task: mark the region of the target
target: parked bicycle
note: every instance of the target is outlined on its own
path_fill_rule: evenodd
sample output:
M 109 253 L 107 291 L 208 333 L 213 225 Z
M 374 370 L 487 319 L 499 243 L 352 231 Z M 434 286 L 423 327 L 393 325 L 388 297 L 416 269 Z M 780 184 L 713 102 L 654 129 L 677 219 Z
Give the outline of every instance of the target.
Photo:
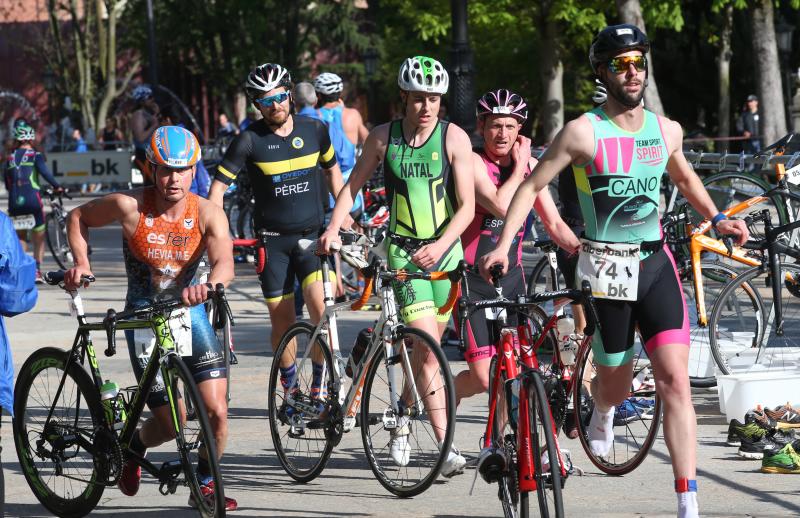
M 49 249 L 55 261 L 60 269 L 66 269 L 73 266 L 73 256 L 67 238 L 67 224 L 66 219 L 68 211 L 63 208 L 63 198 L 72 199 L 65 191 L 57 190 L 47 187 L 43 191 L 49 199 L 50 212 L 46 216 L 46 241 Z
M 52 347 L 44 347 L 34 352 L 21 367 L 15 387 L 13 431 L 17 453 L 25 478 L 38 500 L 51 512 L 60 517 L 85 516 L 95 508 L 106 487 L 117 485 L 124 461 L 133 461 L 158 480 L 160 492 L 165 495 L 175 493 L 180 486 L 188 486 L 201 517 L 225 517 L 224 492 L 213 431 L 193 377 L 180 356 L 173 335 L 170 313 L 183 305 L 180 300 L 168 300 L 118 313 L 110 308 L 102 321 L 91 323 L 86 319 L 81 298 L 77 291 L 68 291 L 71 298 L 71 308 L 78 321 L 78 328 L 72 348 L 68 351 Z M 138 386 L 121 388 L 102 377 L 90 332 L 105 331 L 108 344 L 104 355 L 113 356 L 116 352 L 116 331 L 151 328 L 157 340 Z M 157 466 L 128 447 L 144 410 L 147 397 L 160 372 L 163 380 L 175 430 L 176 457 Z M 197 470 L 201 458 L 208 466 L 215 488 L 213 501 L 207 500 L 201 491 L 201 483 Z M 45 281 L 63 287 L 64 271 L 47 273 Z M 222 286 L 218 285 L 213 296 L 220 304 L 225 301 Z M 187 417 L 185 408 L 189 402 L 196 412 L 192 418 Z M 94 277 L 82 277 L 83 282 L 94 282 Z
M 438 311 L 445 314 L 456 303 L 460 272 L 411 272 L 387 269 L 377 256 L 368 264 L 360 253 L 361 247 L 374 245 L 363 236 L 342 232 L 345 245 L 338 252 L 341 258 L 362 273 L 367 281 L 364 292 L 357 302 L 334 303 L 328 256 L 321 256 L 325 310 L 317 326 L 298 321 L 286 331 L 277 347 L 269 377 L 269 416 L 272 439 L 280 463 L 290 476 L 301 483 L 311 481 L 322 472 L 334 446 L 338 444 L 343 434 L 359 425 L 368 463 L 379 482 L 394 495 L 409 497 L 421 493 L 433 483 L 451 450 L 455 419 L 455 393 L 449 365 L 436 340 L 420 330 L 400 324 L 392 282 L 415 279 L 451 281 L 448 303 Z M 381 312 L 373 328 L 363 332 L 348 361 L 340 352 L 336 314 L 345 309 L 359 309 L 370 297 L 374 285 L 381 302 Z M 286 369 L 293 366 L 295 374 L 282 380 L 280 366 Z M 301 240 L 302 248 L 317 246 L 315 241 Z M 393 446 L 402 454 L 391 455 Z M 346 379 L 352 377 L 349 387 Z

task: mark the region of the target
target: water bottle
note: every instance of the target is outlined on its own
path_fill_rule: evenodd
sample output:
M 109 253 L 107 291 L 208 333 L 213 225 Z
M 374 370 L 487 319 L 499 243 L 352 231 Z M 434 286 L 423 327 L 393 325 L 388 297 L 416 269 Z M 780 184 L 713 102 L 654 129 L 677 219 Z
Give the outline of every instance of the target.
M 112 424 L 115 429 L 120 429 L 127 418 L 124 401 L 119 390 L 119 386 L 114 381 L 106 380 L 100 390 L 101 400 L 108 423 Z
M 574 319 L 570 317 L 559 318 L 557 325 L 558 345 L 559 347 L 561 360 L 564 365 L 573 365 L 575 361 L 577 349 L 574 339 L 575 326 Z
M 364 328 L 358 334 L 347 366 L 345 370 L 346 375 L 352 379 L 355 367 L 359 365 L 363 355 L 369 345 L 373 330 L 372 328 Z

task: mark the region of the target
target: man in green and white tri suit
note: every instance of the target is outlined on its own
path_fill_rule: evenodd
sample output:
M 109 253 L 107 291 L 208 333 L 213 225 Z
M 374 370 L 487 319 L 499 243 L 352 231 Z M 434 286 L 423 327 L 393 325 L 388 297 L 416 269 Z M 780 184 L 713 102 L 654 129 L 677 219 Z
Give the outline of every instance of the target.
M 438 119 L 441 96 L 447 92 L 449 79 L 446 71 L 437 60 L 421 55 L 405 60 L 397 76 L 405 111 L 403 118 L 377 127 L 369 134 L 360 157 L 347 183 L 338 196 L 329 227 L 320 238 L 320 249 L 329 251 L 331 242 L 338 241 L 338 232 L 353 204 L 353 198 L 383 161 L 391 217 L 389 227 L 389 268 L 402 268 L 412 271 L 446 271 L 454 269 L 463 256 L 459 238 L 474 217 L 474 196 L 472 152 L 468 135 L 458 126 Z M 404 323 L 425 332 L 435 339 L 441 337 L 450 315 L 437 315 L 437 308 L 445 304 L 450 281 L 414 281 L 395 284 L 395 290 Z M 408 463 L 407 439 L 393 435 L 391 445 L 392 459 L 400 466 Z M 466 460 L 453 448 L 442 468 L 442 475 L 449 476 L 461 472 Z M 440 443 L 447 427 L 443 413 L 431 412 L 431 420 Z M 426 408 L 438 408 L 435 404 L 426 403 Z M 416 366 L 425 374 L 425 365 Z

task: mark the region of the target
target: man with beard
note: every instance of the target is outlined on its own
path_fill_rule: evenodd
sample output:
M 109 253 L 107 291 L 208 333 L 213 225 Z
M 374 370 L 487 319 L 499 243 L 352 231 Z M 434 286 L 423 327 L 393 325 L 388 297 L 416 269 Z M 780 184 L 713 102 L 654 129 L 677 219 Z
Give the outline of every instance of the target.
M 296 277 L 301 285 L 311 321 L 316 324 L 324 309 L 320 263 L 313 250 L 303 251 L 298 244 L 300 238 L 315 239 L 320 235 L 323 223 L 327 190 L 336 196 L 344 183 L 326 127 L 321 121 L 302 116 L 293 116 L 292 80 L 288 71 L 279 64 L 267 63 L 255 68 L 249 75 L 244 88 L 249 99 L 264 117 L 252 123 L 233 140 L 218 168 L 208 196 L 211 201 L 222 207 L 224 192 L 242 168 L 246 168 L 255 197 L 254 229 L 267 231 L 267 263 L 259 278 L 270 316 L 272 348 L 277 347 L 284 332 L 295 321 L 294 290 Z M 281 359 L 281 371 L 286 380 L 294 377 L 294 363 L 289 359 Z
M 664 171 L 698 212 L 711 220 L 718 233 L 734 235 L 740 244 L 749 237 L 745 222 L 730 220 L 720 213 L 682 153 L 682 129 L 678 123 L 643 109 L 641 102 L 647 82 L 648 39 L 636 26 L 624 24 L 603 28 L 595 38 L 588 53 L 593 71 L 608 91 L 608 102 L 568 123 L 556 137 L 529 178 L 522 183 L 510 205 L 505 226 L 496 248 L 480 261 L 486 277 L 490 266 L 498 263 L 507 268 L 509 247 L 538 194 L 560 172 L 571 164 L 585 227 L 581 240 L 569 229 L 556 240 L 560 243 L 569 243 L 568 252 L 580 252 L 576 277 L 591 281 L 601 325 L 592 342 L 597 374 L 590 386 L 595 406 L 588 429 L 590 445 L 594 454 L 605 458 L 614 444 L 613 416 L 615 407 L 628 397 L 632 380 L 634 327 L 638 326 L 651 363 L 664 410 L 664 435 L 671 458 L 678 501 L 678 518 L 698 516 L 696 473 L 696 422 L 688 380 L 689 331 L 686 307 L 672 257 L 662 241 L 658 209 L 660 181 Z

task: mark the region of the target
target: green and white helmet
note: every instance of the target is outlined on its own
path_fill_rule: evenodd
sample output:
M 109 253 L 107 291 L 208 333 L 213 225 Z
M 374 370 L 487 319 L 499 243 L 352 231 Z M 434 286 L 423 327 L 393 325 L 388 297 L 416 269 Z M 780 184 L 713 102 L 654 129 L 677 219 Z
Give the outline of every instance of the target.
M 406 59 L 403 63 L 400 68 L 398 76 L 398 85 L 402 91 L 417 91 L 429 93 L 434 93 L 443 95 L 447 93 L 449 82 L 449 77 L 447 72 L 438 60 L 429 57 L 423 56 L 417 56 Z
M 35 132 L 34 128 L 24 124 L 17 127 L 14 132 L 14 136 L 15 140 L 20 141 L 31 141 L 35 140 Z

